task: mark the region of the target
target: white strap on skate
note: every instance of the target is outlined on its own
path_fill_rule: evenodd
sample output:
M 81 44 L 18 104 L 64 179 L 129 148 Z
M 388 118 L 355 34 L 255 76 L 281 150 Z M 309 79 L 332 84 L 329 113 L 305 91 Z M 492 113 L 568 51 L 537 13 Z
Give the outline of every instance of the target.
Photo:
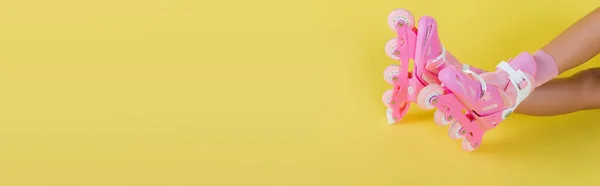
M 496 67 L 503 70 L 509 74 L 509 80 L 516 92 L 516 101 L 514 105 L 510 108 L 504 110 L 502 115 L 504 120 L 505 119 L 510 115 L 523 100 L 528 97 L 528 96 L 531 92 L 532 88 L 532 85 L 525 73 L 520 70 L 514 70 L 507 62 L 503 61 Z M 518 85 L 525 81 L 528 84 L 524 87 L 521 87 Z
M 432 59 L 427 62 L 430 63 L 434 63 L 440 61 L 438 60 L 443 60 L 444 62 L 444 63 L 441 63 L 437 64 L 436 68 L 438 68 L 443 64 L 445 63 L 446 60 L 446 53 L 447 53 L 445 48 L 446 47 L 442 46 L 442 50 L 441 54 Z
M 473 71 L 471 70 L 469 65 L 465 64 L 463 64 L 462 69 L 462 71 L 468 74 L 469 74 L 474 77 L 480 82 L 482 91 L 482 95 L 479 96 L 483 96 L 483 94 L 487 89 L 487 85 L 483 78 Z

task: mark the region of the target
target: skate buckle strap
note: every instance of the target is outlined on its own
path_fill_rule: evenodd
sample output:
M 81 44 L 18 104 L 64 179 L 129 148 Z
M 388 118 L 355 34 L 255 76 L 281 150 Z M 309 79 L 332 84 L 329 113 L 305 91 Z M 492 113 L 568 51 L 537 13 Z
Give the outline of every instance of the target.
M 487 85 L 483 78 L 476 73 L 477 72 L 472 71 L 469 65 L 465 64 L 463 64 L 462 67 L 462 71 L 474 77 L 479 81 L 481 85 L 481 89 L 482 91 L 480 96 L 483 97 L 485 93 L 487 90 Z
M 445 47 L 442 46 L 442 50 L 441 54 L 432 59 L 427 62 L 430 63 L 435 63 L 439 61 L 439 60 L 443 60 L 443 62 L 446 61 L 446 51 Z M 443 64 L 445 63 L 440 63 L 438 64 L 437 64 L 435 68 L 438 68 Z
M 501 69 L 507 73 L 508 73 L 509 77 L 508 77 L 511 84 L 515 89 L 516 93 L 516 103 L 510 108 L 504 110 L 502 115 L 504 120 L 505 119 L 510 115 L 523 100 L 528 97 L 528 96 L 531 92 L 532 88 L 532 85 L 529 79 L 525 73 L 520 70 L 514 70 L 507 62 L 503 61 L 498 65 L 497 64 L 497 68 Z M 520 86 L 523 82 L 526 82 L 525 88 Z

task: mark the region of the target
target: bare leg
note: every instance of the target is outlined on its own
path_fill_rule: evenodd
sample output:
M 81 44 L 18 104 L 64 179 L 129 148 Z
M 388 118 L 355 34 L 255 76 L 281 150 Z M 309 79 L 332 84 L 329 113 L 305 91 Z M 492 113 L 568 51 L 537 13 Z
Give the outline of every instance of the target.
M 569 27 L 544 47 L 541 49 L 554 58 L 559 74 L 582 64 L 586 62 L 595 56 L 600 52 L 600 7 L 599 7 Z
M 566 114 L 582 110 L 600 109 L 600 94 L 597 93 L 600 91 L 600 68 L 592 68 L 580 72 L 568 78 L 560 78 L 554 79 L 543 85 L 535 89 L 529 97 L 520 104 L 516 110 L 517 113 L 538 116 L 549 116 Z
M 588 61 L 600 53 L 600 7 L 594 10 L 565 30 L 554 39 L 541 49 L 542 53 L 534 54 L 537 63 L 538 73 L 535 78 L 539 86 L 518 107 L 516 112 L 529 115 L 546 116 L 565 114 L 581 110 L 596 109 L 600 109 L 600 79 L 600 68 L 589 69 L 578 73 L 570 77 L 566 78 L 553 79 L 557 75 L 582 64 Z

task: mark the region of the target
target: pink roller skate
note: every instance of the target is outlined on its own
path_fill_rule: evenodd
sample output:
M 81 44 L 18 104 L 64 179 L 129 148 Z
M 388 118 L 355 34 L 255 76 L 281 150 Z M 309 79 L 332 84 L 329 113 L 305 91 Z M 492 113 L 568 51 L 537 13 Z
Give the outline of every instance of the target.
M 449 136 L 454 139 L 458 139 L 462 138 L 462 148 L 467 151 L 472 151 L 480 147 L 484 133 L 489 130 L 495 127 L 513 112 L 518 105 L 526 98 L 533 89 L 534 83 L 532 76 L 536 73 L 537 69 L 534 57 L 528 53 L 522 53 L 509 62 L 501 62 L 497 67 L 498 71 L 489 73 L 479 74 L 472 71 L 465 65 L 461 68 L 451 67 L 441 70 L 439 74 L 439 79 L 443 85 L 432 84 L 424 88 L 418 96 L 418 104 L 426 108 L 437 108 L 434 118 L 435 122 L 445 124 L 452 123 L 449 128 Z
M 393 85 L 393 89 L 386 91 L 383 96 L 383 102 L 388 107 L 386 115 L 390 124 L 399 122 L 407 112 L 410 106 L 411 102 L 416 102 L 416 97 L 422 88 L 430 84 L 440 84 L 437 76 L 439 70 L 444 68 L 448 65 L 459 66 L 461 65 L 456 58 L 446 51 L 442 45 L 439 38 L 436 20 L 431 17 L 427 16 L 420 18 L 418 28 L 414 28 L 414 17 L 408 10 L 402 9 L 398 9 L 389 14 L 388 21 L 390 28 L 397 32 L 397 37 L 387 42 L 385 49 L 387 55 L 393 59 L 400 61 L 400 65 L 393 65 L 388 67 L 384 72 L 384 79 L 389 83 Z M 409 71 L 409 60 L 414 60 L 413 71 Z M 478 68 L 473 71 L 482 72 Z

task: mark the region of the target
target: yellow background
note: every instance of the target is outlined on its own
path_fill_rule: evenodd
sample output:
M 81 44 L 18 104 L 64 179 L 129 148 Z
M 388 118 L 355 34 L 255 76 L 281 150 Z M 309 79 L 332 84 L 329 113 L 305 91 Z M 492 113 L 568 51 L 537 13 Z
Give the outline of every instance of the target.
M 387 14 L 395 8 L 408 8 L 418 17 L 427 14 L 438 19 L 442 39 L 447 48 L 464 62 L 490 70 L 499 62 L 524 51 L 534 51 L 576 20 L 599 5 L 593 0 L 557 1 L 489 1 L 473 0 L 437 1 L 257 0 L 212 1 L 176 0 L 107 0 L 101 1 L 55 0 L 2 0 L 0 4 L 0 185 L 7 186 L 130 186 L 134 185 L 205 186 L 301 186 L 468 185 L 531 185 L 535 184 L 600 185 L 600 128 L 597 121 L 598 110 L 547 118 L 515 116 L 487 135 L 480 150 L 472 153 L 462 152 L 459 141 L 448 139 L 445 128 L 433 125 L 432 112 L 413 109 L 402 124 L 387 125 L 380 96 L 390 86 L 383 81 L 382 72 L 386 66 L 395 63 L 383 53 L 384 43 L 395 35 L 387 26 Z M 597 60 L 579 69 L 599 65 Z

